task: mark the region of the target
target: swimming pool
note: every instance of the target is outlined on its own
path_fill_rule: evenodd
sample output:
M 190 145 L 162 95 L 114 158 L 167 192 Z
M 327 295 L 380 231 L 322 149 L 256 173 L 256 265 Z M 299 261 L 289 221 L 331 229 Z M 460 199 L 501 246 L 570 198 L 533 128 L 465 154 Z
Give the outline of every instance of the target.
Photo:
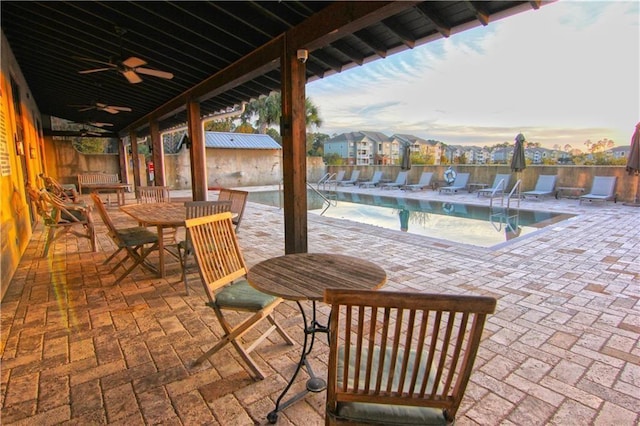
M 310 214 L 323 214 L 323 216 L 349 220 L 395 230 L 483 247 L 490 247 L 525 236 L 547 226 L 569 218 L 574 215 L 542 211 L 505 209 L 474 205 L 427 200 L 408 199 L 385 196 L 344 192 L 331 192 L 325 194 L 335 200 L 335 204 L 324 211 L 325 204 L 319 196 L 309 190 L 308 195 L 308 208 Z M 248 201 L 280 207 L 281 194 L 277 191 L 250 192 Z

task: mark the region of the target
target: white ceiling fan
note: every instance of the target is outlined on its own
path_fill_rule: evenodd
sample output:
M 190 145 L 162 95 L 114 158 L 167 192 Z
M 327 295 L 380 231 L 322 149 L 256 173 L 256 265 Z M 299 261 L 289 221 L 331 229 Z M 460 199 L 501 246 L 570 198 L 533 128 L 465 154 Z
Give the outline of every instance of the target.
M 93 104 L 85 105 L 71 105 L 69 106 L 79 108 L 78 111 L 82 112 L 96 109 L 95 110 L 107 112 L 111 114 L 116 114 L 120 112 L 130 112 L 133 110 L 129 107 L 119 106 L 114 106 L 99 102 L 94 102 Z
M 75 59 L 102 65 L 101 67 L 79 71 L 80 74 L 87 74 L 111 70 L 116 70 L 122 74 L 130 83 L 134 84 L 142 82 L 142 78 L 138 74 L 148 75 L 166 79 L 172 79 L 174 75 L 169 72 L 154 69 L 143 66 L 148 64 L 145 60 L 134 56 L 124 59 L 122 53 L 122 36 L 127 30 L 116 26 L 115 30 L 120 39 L 120 57 L 110 58 L 109 62 L 91 58 L 75 57 Z

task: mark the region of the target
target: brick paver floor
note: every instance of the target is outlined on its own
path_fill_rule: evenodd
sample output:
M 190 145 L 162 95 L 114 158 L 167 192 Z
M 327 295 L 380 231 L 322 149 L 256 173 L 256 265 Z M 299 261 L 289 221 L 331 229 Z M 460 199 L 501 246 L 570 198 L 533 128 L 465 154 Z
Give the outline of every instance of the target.
M 381 265 L 388 273 L 387 290 L 490 295 L 498 299 L 497 311 L 488 321 L 475 368 L 457 419 L 460 425 L 534 425 L 551 424 L 638 425 L 640 401 L 640 209 L 617 204 L 579 206 L 577 200 L 523 201 L 521 208 L 541 208 L 574 213 L 578 216 L 494 249 L 457 244 L 310 214 L 308 243 L 310 252 L 337 252 L 366 258 Z M 160 279 L 139 268 L 118 285 L 103 262 L 114 249 L 98 217 L 99 252 L 91 253 L 87 242 L 71 237 L 57 241 L 48 259 L 40 258 L 44 244 L 41 225 L 36 230 L 1 305 L 1 420 L 3 424 L 204 424 L 237 425 L 267 424 L 265 417 L 293 370 L 300 346 L 286 346 L 276 334 L 253 354 L 268 375 L 263 381 L 253 381 L 235 351 L 226 349 L 198 367 L 192 363 L 221 334 L 213 312 L 204 305 L 205 297 L 197 274 L 189 274 L 190 296 L 185 294 L 177 262 L 169 263 L 167 279 Z M 249 203 L 238 235 L 249 265 L 284 253 L 282 210 Z M 309 426 L 323 424 L 324 393 L 313 394 L 282 412 L 277 423 Z M 297 305 L 287 302 L 280 305 L 276 314 L 293 338 L 301 342 L 303 336 Z M 426 191 L 406 194 L 411 197 L 487 204 L 473 194 L 443 195 Z M 320 375 L 326 369 L 326 346 L 322 338 L 316 344 L 311 361 Z M 134 223 L 114 207 L 110 209 L 120 227 Z M 375 193 L 376 189 L 349 188 L 345 190 Z M 401 190 L 391 190 L 384 195 L 405 195 Z M 304 373 L 293 387 L 300 388 L 305 380 Z M 321 308 L 322 319 L 326 319 L 326 307 Z

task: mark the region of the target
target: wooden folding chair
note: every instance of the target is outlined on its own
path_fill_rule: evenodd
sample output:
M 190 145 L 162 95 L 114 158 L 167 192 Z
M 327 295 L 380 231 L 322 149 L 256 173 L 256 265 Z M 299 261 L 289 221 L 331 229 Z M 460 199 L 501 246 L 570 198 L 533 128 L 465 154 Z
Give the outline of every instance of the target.
M 190 219 L 198 217 L 208 216 L 224 212 L 231 211 L 232 201 L 191 201 L 184 203 L 186 210 L 186 219 Z M 187 296 L 189 293 L 186 270 L 187 270 L 187 262 L 189 255 L 193 254 L 193 247 L 191 241 L 189 230 L 187 229 L 185 237 L 185 240 L 178 242 L 178 252 L 180 263 L 182 267 L 182 279 L 184 283 Z
M 330 289 L 325 291 L 324 301 L 332 306 L 329 326 L 330 342 L 326 413 L 325 420 L 327 425 L 343 423 L 406 424 L 449 424 L 453 422 L 470 377 L 487 315 L 495 311 L 496 299 L 486 297 L 441 295 L 376 291 L 361 291 Z
M 89 239 L 92 251 L 95 252 L 97 246 L 93 221 L 90 207 L 83 203 L 66 203 L 55 195 L 45 190 L 38 191 L 29 184 L 26 187 L 28 195 L 43 223 L 47 230 L 43 257 L 47 256 L 52 243 L 64 235 L 70 233 L 78 237 Z M 83 231 L 77 231 L 78 228 L 83 228 Z
M 148 255 L 153 251 L 158 249 L 158 235 L 142 226 L 117 229 L 112 221 L 102 200 L 96 192 L 90 194 L 101 217 L 108 230 L 108 234 L 116 245 L 119 248 L 102 263 L 107 264 L 121 252 L 123 251 L 127 254 L 109 271 L 113 274 L 119 266 L 123 265 L 128 259 L 134 262 L 127 268 L 125 268 L 125 272 L 116 279 L 115 284 L 119 283 L 123 279 L 138 265 L 142 266 L 154 273 L 159 272 L 145 262 Z
M 52 193 L 65 202 L 79 202 L 79 194 L 74 184 L 68 184 L 62 185 L 55 179 L 51 177 L 44 174 L 39 175 L 43 181 L 46 189 L 51 193 Z
M 250 355 L 257 345 L 266 339 L 273 331 L 277 331 L 287 344 L 293 345 L 293 341 L 276 321 L 273 310 L 282 302 L 281 298 L 265 294 L 251 287 L 246 280 L 247 269 L 234 231 L 231 212 L 226 212 L 215 215 L 186 220 L 186 226 L 190 234 L 198 267 L 205 291 L 209 299 L 207 305 L 213 309 L 225 333 L 216 344 L 197 359 L 195 363 L 199 364 L 217 352 L 229 343 L 233 345 L 256 378 L 263 379 L 265 375 Z M 265 317 L 272 325 L 254 341 L 245 347 L 241 340 L 242 336 L 255 327 Z M 233 326 L 223 314 L 229 310 L 249 313 L 251 315 Z
M 168 187 L 164 186 L 138 186 L 137 189 L 137 198 L 139 203 L 159 203 L 170 202 L 170 192 Z
M 217 201 L 231 201 L 232 203 L 231 212 L 236 215 L 232 220 L 232 222 L 235 226 L 235 231 L 237 232 L 241 222 L 249 193 L 247 191 L 237 190 L 222 188 L 219 193 Z

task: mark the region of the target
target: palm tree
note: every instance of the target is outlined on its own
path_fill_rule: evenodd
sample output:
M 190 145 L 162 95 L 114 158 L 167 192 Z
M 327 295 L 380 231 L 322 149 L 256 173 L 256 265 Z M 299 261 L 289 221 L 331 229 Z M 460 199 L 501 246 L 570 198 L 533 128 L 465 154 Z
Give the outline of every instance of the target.
M 281 113 L 281 96 L 280 92 L 274 92 L 267 96 L 263 96 L 248 103 L 241 117 L 242 121 L 246 123 L 255 117 L 255 126 L 260 134 L 265 134 L 268 127 L 275 125 L 280 123 Z M 305 119 L 307 128 L 312 126 L 321 127 L 322 121 L 319 115 L 319 108 L 312 102 L 310 98 L 305 98 L 306 115 Z

